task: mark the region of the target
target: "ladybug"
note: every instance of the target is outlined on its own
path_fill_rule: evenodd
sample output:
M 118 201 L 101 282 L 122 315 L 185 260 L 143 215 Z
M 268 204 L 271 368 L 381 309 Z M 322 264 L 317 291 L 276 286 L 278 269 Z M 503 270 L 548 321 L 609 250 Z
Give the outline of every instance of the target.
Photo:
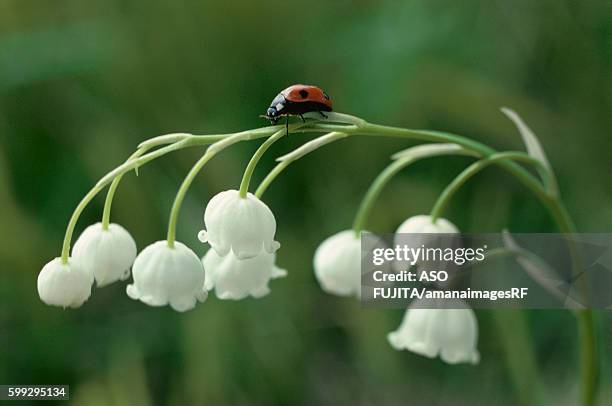
M 311 112 L 317 112 L 326 119 L 327 117 L 323 112 L 327 112 L 332 111 L 332 102 L 329 96 L 323 90 L 316 86 L 297 84 L 289 87 L 281 91 L 272 101 L 266 113 L 263 117 L 268 119 L 273 125 L 277 123 L 281 116 L 287 117 L 286 125 L 288 128 L 288 117 L 291 115 L 296 116 L 300 116 L 303 122 L 305 122 L 303 114 Z

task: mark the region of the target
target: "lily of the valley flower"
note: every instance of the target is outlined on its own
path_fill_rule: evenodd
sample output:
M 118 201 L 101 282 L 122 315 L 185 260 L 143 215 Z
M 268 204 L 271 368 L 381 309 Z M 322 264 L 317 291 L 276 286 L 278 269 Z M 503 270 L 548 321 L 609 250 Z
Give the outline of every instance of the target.
M 95 278 L 98 287 L 102 287 L 118 280 L 126 280 L 129 276 L 131 267 L 136 257 L 137 252 L 136 243 L 128 231 L 118 224 L 110 224 L 108 229 L 104 230 L 101 222 L 87 227 L 74 244 L 72 253 L 73 257 L 85 271 L 91 273 Z
M 331 236 L 322 242 L 317 249 L 314 256 L 314 267 L 315 275 L 323 290 L 329 293 L 341 296 L 347 296 L 354 295 L 360 297 L 361 275 L 361 244 L 360 237 L 352 230 L 346 230 Z
M 452 245 L 455 241 L 441 241 L 430 234 L 458 234 L 459 230 L 453 223 L 443 218 L 438 218 L 434 224 L 430 215 L 416 215 L 405 220 L 397 229 L 394 241 L 395 246 L 408 246 L 414 248 L 418 248 L 422 246 L 437 248 Z M 398 261 L 393 264 L 395 271 L 400 272 L 406 270 L 408 263 Z M 436 267 L 442 267 L 446 269 L 448 264 L 437 264 Z
M 39 274 L 37 282 L 37 287 L 39 295 L 42 301 L 48 305 L 74 308 L 79 307 L 91 296 L 91 287 L 93 283 L 93 276 L 78 265 L 79 263 L 70 258 L 66 264 L 62 263 L 60 258 L 56 258 L 44 266 Z
M 150 306 L 163 306 L 168 304 L 175 310 L 181 312 L 194 308 L 197 301 L 204 301 L 208 295 L 204 287 L 205 275 L 202 263 L 195 253 L 181 242 L 174 242 L 174 247 L 169 247 L 167 241 L 158 241 L 148 246 L 137 256 L 132 269 L 134 283 L 127 286 L 126 292 L 130 298 L 141 301 Z
M 275 255 L 263 251 L 256 257 L 240 260 L 231 252 L 224 256 L 219 256 L 214 249 L 210 249 L 202 259 L 206 275 L 205 287 L 209 291 L 214 288 L 218 299 L 227 299 L 240 300 L 250 295 L 255 298 L 260 298 L 267 295 L 270 291 L 268 284 L 270 280 L 286 276 L 287 272 L 283 269 L 278 268 L 275 264 Z
M 460 233 L 457 227 L 449 221 L 443 218 L 438 218 L 435 223 L 433 223 L 430 215 L 418 215 L 409 218 L 402 223 L 397 229 L 396 234 L 405 233 L 427 233 L 431 234 L 440 233 L 445 233 L 449 234 L 456 233 Z
M 465 363 L 477 364 L 480 358 L 477 348 L 478 329 L 477 322 L 474 312 L 464 302 L 458 301 L 451 303 L 440 304 L 440 308 L 418 308 L 423 306 L 423 302 L 418 301 L 406 311 L 402 322 L 398 329 L 388 335 L 388 340 L 392 347 L 398 350 L 407 350 L 431 358 L 438 356 L 444 361 L 450 364 Z
M 208 242 L 215 251 L 221 256 L 226 256 L 231 250 L 238 259 L 245 259 L 255 257 L 264 251 L 270 254 L 274 253 L 281 245 L 274 238 L 276 227 L 276 222 L 273 214 L 266 204 L 249 192 L 245 198 L 240 198 L 238 190 L 228 190 L 215 195 L 207 205 L 204 216 L 206 231 L 201 231 L 199 235 L 201 241 Z

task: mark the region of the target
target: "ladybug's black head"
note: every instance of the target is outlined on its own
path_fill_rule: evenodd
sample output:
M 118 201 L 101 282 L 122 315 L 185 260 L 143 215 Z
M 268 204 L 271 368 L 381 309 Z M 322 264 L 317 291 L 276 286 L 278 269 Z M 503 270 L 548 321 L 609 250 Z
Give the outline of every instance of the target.
M 285 96 L 280 92 L 272 101 L 269 107 L 266 112 L 265 118 L 267 118 L 274 126 L 280 118 L 281 114 L 281 110 L 285 108 L 286 101 Z
M 269 108 L 268 108 L 265 116 L 264 117 L 268 119 L 273 124 L 271 125 L 275 125 L 278 121 L 280 117 L 279 118 L 278 112 L 275 107 L 271 107 Z

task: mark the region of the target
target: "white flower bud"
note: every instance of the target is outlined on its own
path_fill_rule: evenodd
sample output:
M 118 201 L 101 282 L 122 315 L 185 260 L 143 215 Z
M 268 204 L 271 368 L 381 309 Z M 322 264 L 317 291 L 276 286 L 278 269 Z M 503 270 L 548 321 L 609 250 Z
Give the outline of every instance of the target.
M 476 317 L 472 309 L 463 302 L 458 300 L 453 302 L 446 301 L 443 308 L 416 308 L 423 306 L 423 301 L 418 301 L 409 307 L 399 328 L 395 331 L 388 334 L 388 341 L 395 350 L 407 350 L 431 358 L 438 356 L 444 361 L 450 364 L 465 363 L 478 364 L 480 357 L 477 348 L 478 329 Z
M 93 283 L 93 276 L 89 273 L 83 270 L 76 261 L 69 259 L 67 264 L 62 264 L 61 258 L 56 258 L 44 266 L 39 274 L 37 282 L 37 287 L 40 298 L 45 304 L 55 306 L 76 308 L 81 306 L 91 295 L 91 287 Z
M 360 237 L 352 230 L 346 230 L 331 236 L 322 242 L 317 249 L 314 256 L 314 267 L 315 275 L 323 290 L 329 293 L 341 296 L 347 296 L 354 295 L 360 297 L 361 275 L 361 244 Z
M 174 242 L 174 248 L 169 248 L 167 241 L 158 241 L 148 246 L 137 256 L 132 269 L 134 283 L 127 286 L 126 292 L 130 298 L 141 301 L 150 306 L 163 306 L 168 304 L 175 310 L 181 312 L 189 310 L 195 307 L 196 301 L 204 301 L 207 296 L 204 286 L 205 275 L 203 265 L 195 253 L 181 242 Z
M 276 228 L 276 222 L 273 214 L 266 204 L 249 192 L 245 198 L 240 198 L 238 190 L 228 190 L 215 195 L 208 204 L 205 211 L 204 218 L 207 231 L 202 230 L 199 235 L 202 242 L 208 242 L 220 256 L 225 256 L 231 250 L 238 259 L 254 258 L 264 250 L 272 255 L 281 245 L 274 240 Z
M 73 257 L 85 271 L 90 272 L 95 278 L 98 288 L 119 280 L 126 280 L 130 274 L 130 269 L 136 257 L 137 252 L 136 243 L 128 231 L 118 224 L 109 224 L 108 230 L 104 230 L 101 223 L 97 223 L 86 228 L 75 243 L 72 252 Z
M 270 291 L 268 284 L 271 279 L 283 277 L 287 275 L 286 271 L 275 266 L 275 254 L 271 254 L 262 251 L 258 256 L 240 261 L 232 252 L 220 257 L 214 249 L 210 249 L 202 259 L 206 275 L 205 287 L 209 291 L 214 288 L 218 299 L 230 299 L 237 300 L 242 299 L 250 295 L 255 298 L 260 298 L 267 295 Z

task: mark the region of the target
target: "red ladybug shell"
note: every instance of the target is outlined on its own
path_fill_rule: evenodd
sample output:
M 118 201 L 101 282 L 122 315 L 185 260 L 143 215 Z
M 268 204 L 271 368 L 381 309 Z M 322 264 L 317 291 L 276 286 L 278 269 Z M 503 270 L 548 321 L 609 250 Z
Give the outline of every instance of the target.
M 319 103 L 329 108 L 330 112 L 332 108 L 332 102 L 328 95 L 323 90 L 316 86 L 297 84 L 289 87 L 280 92 L 288 101 L 299 103 L 306 102 L 310 102 Z

